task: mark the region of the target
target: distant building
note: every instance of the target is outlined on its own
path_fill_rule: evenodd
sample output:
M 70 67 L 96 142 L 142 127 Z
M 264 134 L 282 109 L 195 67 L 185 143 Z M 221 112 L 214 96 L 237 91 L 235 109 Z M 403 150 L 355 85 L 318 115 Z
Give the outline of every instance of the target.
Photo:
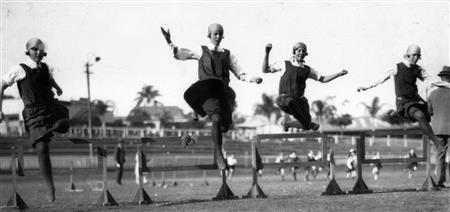
M 189 121 L 189 120 L 183 112 L 182 109 L 176 106 L 142 106 L 144 107 L 139 107 L 148 114 L 149 114 L 150 118 L 147 123 L 153 123 L 156 129 L 160 129 L 161 127 L 161 118 L 165 115 L 171 117 L 170 123 L 181 123 Z
M 24 133 L 23 122 L 22 111 L 24 107 L 23 102 L 19 97 L 14 99 L 3 99 L 2 111 L 5 115 L 5 119 L 0 125 L 0 135 L 21 135 Z M 87 98 L 81 98 L 78 100 L 72 100 L 68 101 L 60 100 L 60 104 L 61 103 L 68 108 L 69 112 L 69 119 L 71 119 L 75 116 L 78 116 L 83 113 L 87 114 L 88 108 L 88 103 Z M 104 115 L 105 123 L 111 123 L 115 121 L 113 111 L 107 111 Z

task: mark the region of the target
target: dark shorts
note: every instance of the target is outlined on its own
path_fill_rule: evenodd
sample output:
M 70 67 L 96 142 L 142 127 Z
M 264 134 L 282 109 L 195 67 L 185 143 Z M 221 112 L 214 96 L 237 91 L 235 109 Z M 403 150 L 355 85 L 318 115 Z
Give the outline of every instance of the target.
M 396 102 L 397 112 L 399 116 L 413 123 L 417 121 L 415 118 L 410 116 L 409 114 L 409 110 L 413 107 L 417 108 L 424 113 L 428 121 L 431 121 L 431 118 L 428 109 L 427 103 L 418 95 L 413 95 L 415 96 L 405 97 L 398 97 L 396 98 Z
M 222 126 L 227 130 L 232 123 L 232 114 L 236 104 L 235 101 L 236 96 L 234 92 L 231 87 L 224 85 L 221 80 L 213 79 L 209 79 L 196 82 L 187 89 L 184 94 L 184 98 L 193 110 L 203 117 L 207 115 L 210 116 L 214 114 L 220 114 L 222 119 Z
M 33 145 L 40 141 L 48 141 L 52 137 L 54 132 L 61 133 L 66 133 L 69 128 L 69 112 L 67 108 L 57 102 L 55 102 L 45 106 L 28 106 L 23 109 L 22 113 L 24 120 L 25 130 L 29 133 L 31 141 Z

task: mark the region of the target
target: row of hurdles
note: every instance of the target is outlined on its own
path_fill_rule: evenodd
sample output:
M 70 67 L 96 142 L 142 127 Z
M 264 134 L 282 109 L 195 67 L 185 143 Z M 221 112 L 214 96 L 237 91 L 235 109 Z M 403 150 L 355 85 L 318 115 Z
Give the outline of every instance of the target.
M 404 158 L 366 159 L 365 143 L 366 139 L 371 136 L 402 135 L 422 135 L 421 131 L 417 129 L 409 130 L 394 130 L 360 131 L 328 132 L 324 133 L 316 132 L 292 133 L 270 134 L 257 134 L 256 139 L 251 142 L 251 157 L 252 161 L 251 166 L 253 175 L 252 180 L 252 184 L 247 194 L 242 196 L 242 198 L 266 198 L 267 196 L 261 187 L 258 183 L 258 170 L 265 168 L 277 168 L 297 166 L 326 166 L 330 168 L 330 179 L 328 185 L 322 195 L 331 195 L 354 194 L 369 193 L 373 192 L 366 184 L 363 179 L 362 172 L 362 165 L 379 162 L 384 163 L 397 163 L 426 162 L 426 178 L 420 190 L 432 190 L 437 187 L 430 174 L 430 144 L 426 136 L 422 136 L 422 142 L 423 152 L 422 157 L 414 158 Z M 259 147 L 264 140 L 277 139 L 290 139 L 295 138 L 318 139 L 324 156 L 329 155 L 329 156 L 316 161 L 306 161 L 278 163 L 268 162 L 264 163 L 258 150 Z M 357 160 L 357 180 L 352 190 L 348 192 L 342 191 L 335 179 L 335 166 L 334 153 L 335 135 L 338 134 L 349 136 L 357 136 L 356 142 Z M 219 167 L 215 164 L 216 158 L 214 151 L 212 163 L 206 164 L 188 165 L 156 166 L 148 167 L 146 162 L 141 159 L 143 154 L 139 154 L 138 160 L 139 166 L 139 187 L 131 203 L 134 204 L 150 204 L 153 202 L 143 186 L 143 174 L 151 172 L 184 171 L 196 171 L 215 170 Z M 11 168 L 13 191 L 12 197 L 9 199 L 4 207 L 24 209 L 28 207 L 17 191 L 17 175 L 23 175 L 23 151 L 21 147 L 11 146 L 11 152 L 12 156 L 11 161 Z M 102 193 L 97 203 L 106 206 L 111 206 L 118 205 L 108 188 L 107 179 L 107 145 L 102 146 L 96 146 L 97 152 L 102 159 L 103 179 Z M 218 200 L 235 199 L 239 197 L 234 194 L 228 186 L 225 170 L 222 170 L 222 185 L 217 194 L 212 200 Z M 137 145 L 137 152 L 145 153 L 145 145 L 143 144 L 164 140 L 164 142 L 179 142 L 179 137 L 143 137 Z M 73 138 L 72 140 L 77 143 L 91 143 L 85 139 Z M 199 140 L 211 139 L 209 136 L 199 136 Z M 71 186 L 73 186 L 72 177 L 71 178 Z

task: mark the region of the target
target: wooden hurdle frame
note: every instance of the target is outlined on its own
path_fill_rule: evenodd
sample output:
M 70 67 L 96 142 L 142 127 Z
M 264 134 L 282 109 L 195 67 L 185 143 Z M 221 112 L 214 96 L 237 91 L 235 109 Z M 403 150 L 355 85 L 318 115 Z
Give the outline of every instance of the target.
M 430 157 L 430 143 L 428 137 L 423 134 L 422 130 L 418 129 L 412 129 L 388 130 L 379 130 L 371 131 L 373 130 L 361 131 L 344 131 L 339 133 L 344 135 L 348 135 L 359 136 L 356 140 L 357 162 L 357 180 L 350 194 L 355 194 L 372 193 L 373 191 L 369 189 L 363 179 L 362 172 L 362 164 L 368 164 L 380 162 L 385 163 L 397 163 L 420 162 L 426 162 L 426 170 L 427 176 L 423 184 L 419 190 L 436 190 L 436 184 L 430 174 L 430 168 L 431 164 Z M 388 135 L 422 135 L 422 142 L 423 152 L 422 157 L 414 158 L 397 158 L 375 159 L 366 159 L 365 154 L 365 150 L 366 148 L 365 143 L 366 137 L 371 136 L 386 136 Z M 325 132 L 327 134 L 333 134 L 339 132 Z
M 216 151 L 214 147 L 213 156 L 213 160 L 211 164 L 184 165 L 182 166 L 175 165 L 165 166 L 160 166 L 148 167 L 148 170 L 142 170 L 142 172 L 153 172 L 176 171 L 194 171 L 215 170 L 219 168 L 216 162 Z M 240 198 L 235 195 L 231 190 L 227 184 L 226 175 L 226 169 L 221 170 L 222 176 L 222 185 L 216 197 L 212 198 L 214 200 L 218 200 L 235 199 Z M 148 142 L 180 142 L 180 137 L 141 137 L 141 145 Z M 201 140 L 212 139 L 211 136 L 198 136 L 196 140 Z M 143 151 L 143 147 L 141 150 Z
M 13 191 L 12 196 L 6 203 L 2 208 L 6 208 L 19 209 L 21 210 L 29 208 L 28 207 L 24 200 L 21 197 L 17 190 L 17 175 L 21 176 L 25 176 L 19 174 L 21 169 L 20 164 L 20 157 L 22 157 L 22 168 L 23 166 L 23 152 L 19 152 L 24 149 L 23 148 L 22 146 L 18 147 L 19 151 L 16 150 L 16 146 L 12 146 L 11 149 L 12 156 L 11 159 L 11 171 L 12 181 Z M 20 167 L 16 167 L 17 164 Z M 19 168 L 19 171 L 16 169 Z M 22 169 L 22 173 L 23 175 L 23 171 Z
M 305 133 L 292 133 L 270 134 L 258 134 L 256 137 L 256 141 L 253 141 L 251 145 L 252 157 L 253 179 L 252 186 L 247 195 L 243 198 L 266 198 L 267 196 L 262 190 L 258 184 L 258 178 L 257 174 L 258 170 L 258 163 L 262 164 L 263 167 L 276 168 L 280 168 L 298 165 L 302 166 L 307 165 L 309 166 L 314 165 L 319 166 L 321 165 L 326 166 L 330 166 L 331 172 L 330 171 L 331 178 L 330 182 L 327 187 L 326 191 L 321 194 L 324 195 L 345 194 L 340 188 L 335 180 L 334 173 L 334 162 L 330 163 L 330 161 L 334 161 L 333 154 L 333 146 L 331 142 L 333 138 L 329 137 L 327 134 L 316 132 L 307 132 Z M 321 160 L 317 161 L 303 162 L 294 162 L 274 163 L 276 162 L 268 163 L 262 163 L 262 161 L 258 161 L 259 154 L 256 146 L 261 144 L 261 140 L 268 139 L 285 139 L 287 138 L 322 138 L 322 152 L 324 156 Z M 326 155 L 327 157 L 328 153 L 330 153 L 330 160 L 327 160 Z

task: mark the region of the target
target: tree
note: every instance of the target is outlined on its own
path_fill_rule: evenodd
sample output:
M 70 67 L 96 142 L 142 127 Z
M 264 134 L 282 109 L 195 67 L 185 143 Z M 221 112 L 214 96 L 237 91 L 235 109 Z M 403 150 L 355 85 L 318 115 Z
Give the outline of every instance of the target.
M 323 125 L 324 121 L 324 119 L 327 119 L 334 118 L 337 110 L 335 106 L 328 103 L 328 100 L 334 97 L 328 97 L 324 100 L 316 100 L 312 102 L 311 107 L 311 111 L 315 113 L 316 119 L 319 123 L 321 125 Z M 321 132 L 323 129 L 324 128 L 320 128 Z
M 268 95 L 264 93 L 262 95 L 262 104 L 257 104 L 255 110 L 254 115 L 262 115 L 268 118 L 269 123 L 272 123 L 272 115 L 275 115 L 275 121 L 279 119 L 281 116 L 281 112 L 279 108 L 275 105 L 274 97 Z
M 162 114 L 159 118 L 160 123 L 160 127 L 163 128 L 167 127 L 172 120 L 173 122 L 173 117 L 170 113 L 169 111 L 165 110 L 164 109 Z
M 345 128 L 347 126 L 351 124 L 353 119 L 351 115 L 349 114 L 344 114 L 344 115 L 336 117 L 337 118 L 331 118 L 329 121 L 330 124 L 333 125 L 338 126 L 342 129 L 341 130 Z
M 374 130 L 375 126 L 374 120 L 376 116 L 381 109 L 385 104 L 380 104 L 380 99 L 378 97 L 374 97 L 370 105 L 366 104 L 367 103 L 362 103 L 365 107 L 369 114 L 371 118 L 372 126 L 372 130 Z
M 93 109 L 91 114 L 92 120 L 92 125 L 95 126 L 105 126 L 105 120 L 104 115 L 109 111 L 113 109 L 114 109 L 114 103 L 111 101 L 106 101 L 106 102 L 97 99 L 92 102 L 92 107 Z M 74 126 L 87 125 L 88 123 L 88 109 L 86 108 L 82 108 L 78 113 L 74 115 L 70 121 L 70 125 Z
M 153 102 L 155 106 L 159 104 L 161 105 L 161 103 L 159 101 L 155 100 L 156 97 L 161 96 L 158 90 L 154 89 L 155 88 L 151 85 L 145 85 L 141 88 L 143 89 L 136 94 L 138 95 L 135 99 L 136 103 L 137 101 L 135 108 L 139 107 L 144 101 L 147 105 L 148 104 L 153 101 Z
M 327 104 L 327 100 L 316 100 L 312 102 L 312 106 L 311 110 L 315 113 L 317 121 L 323 121 L 324 118 L 329 119 L 327 118 L 331 118 L 335 116 L 337 110 L 335 106 L 328 103 Z
M 131 126 L 145 126 L 145 121 L 147 121 L 150 117 L 150 116 L 147 112 L 140 108 L 135 108 L 131 110 L 129 114 L 126 118 L 127 121 L 129 121 Z

